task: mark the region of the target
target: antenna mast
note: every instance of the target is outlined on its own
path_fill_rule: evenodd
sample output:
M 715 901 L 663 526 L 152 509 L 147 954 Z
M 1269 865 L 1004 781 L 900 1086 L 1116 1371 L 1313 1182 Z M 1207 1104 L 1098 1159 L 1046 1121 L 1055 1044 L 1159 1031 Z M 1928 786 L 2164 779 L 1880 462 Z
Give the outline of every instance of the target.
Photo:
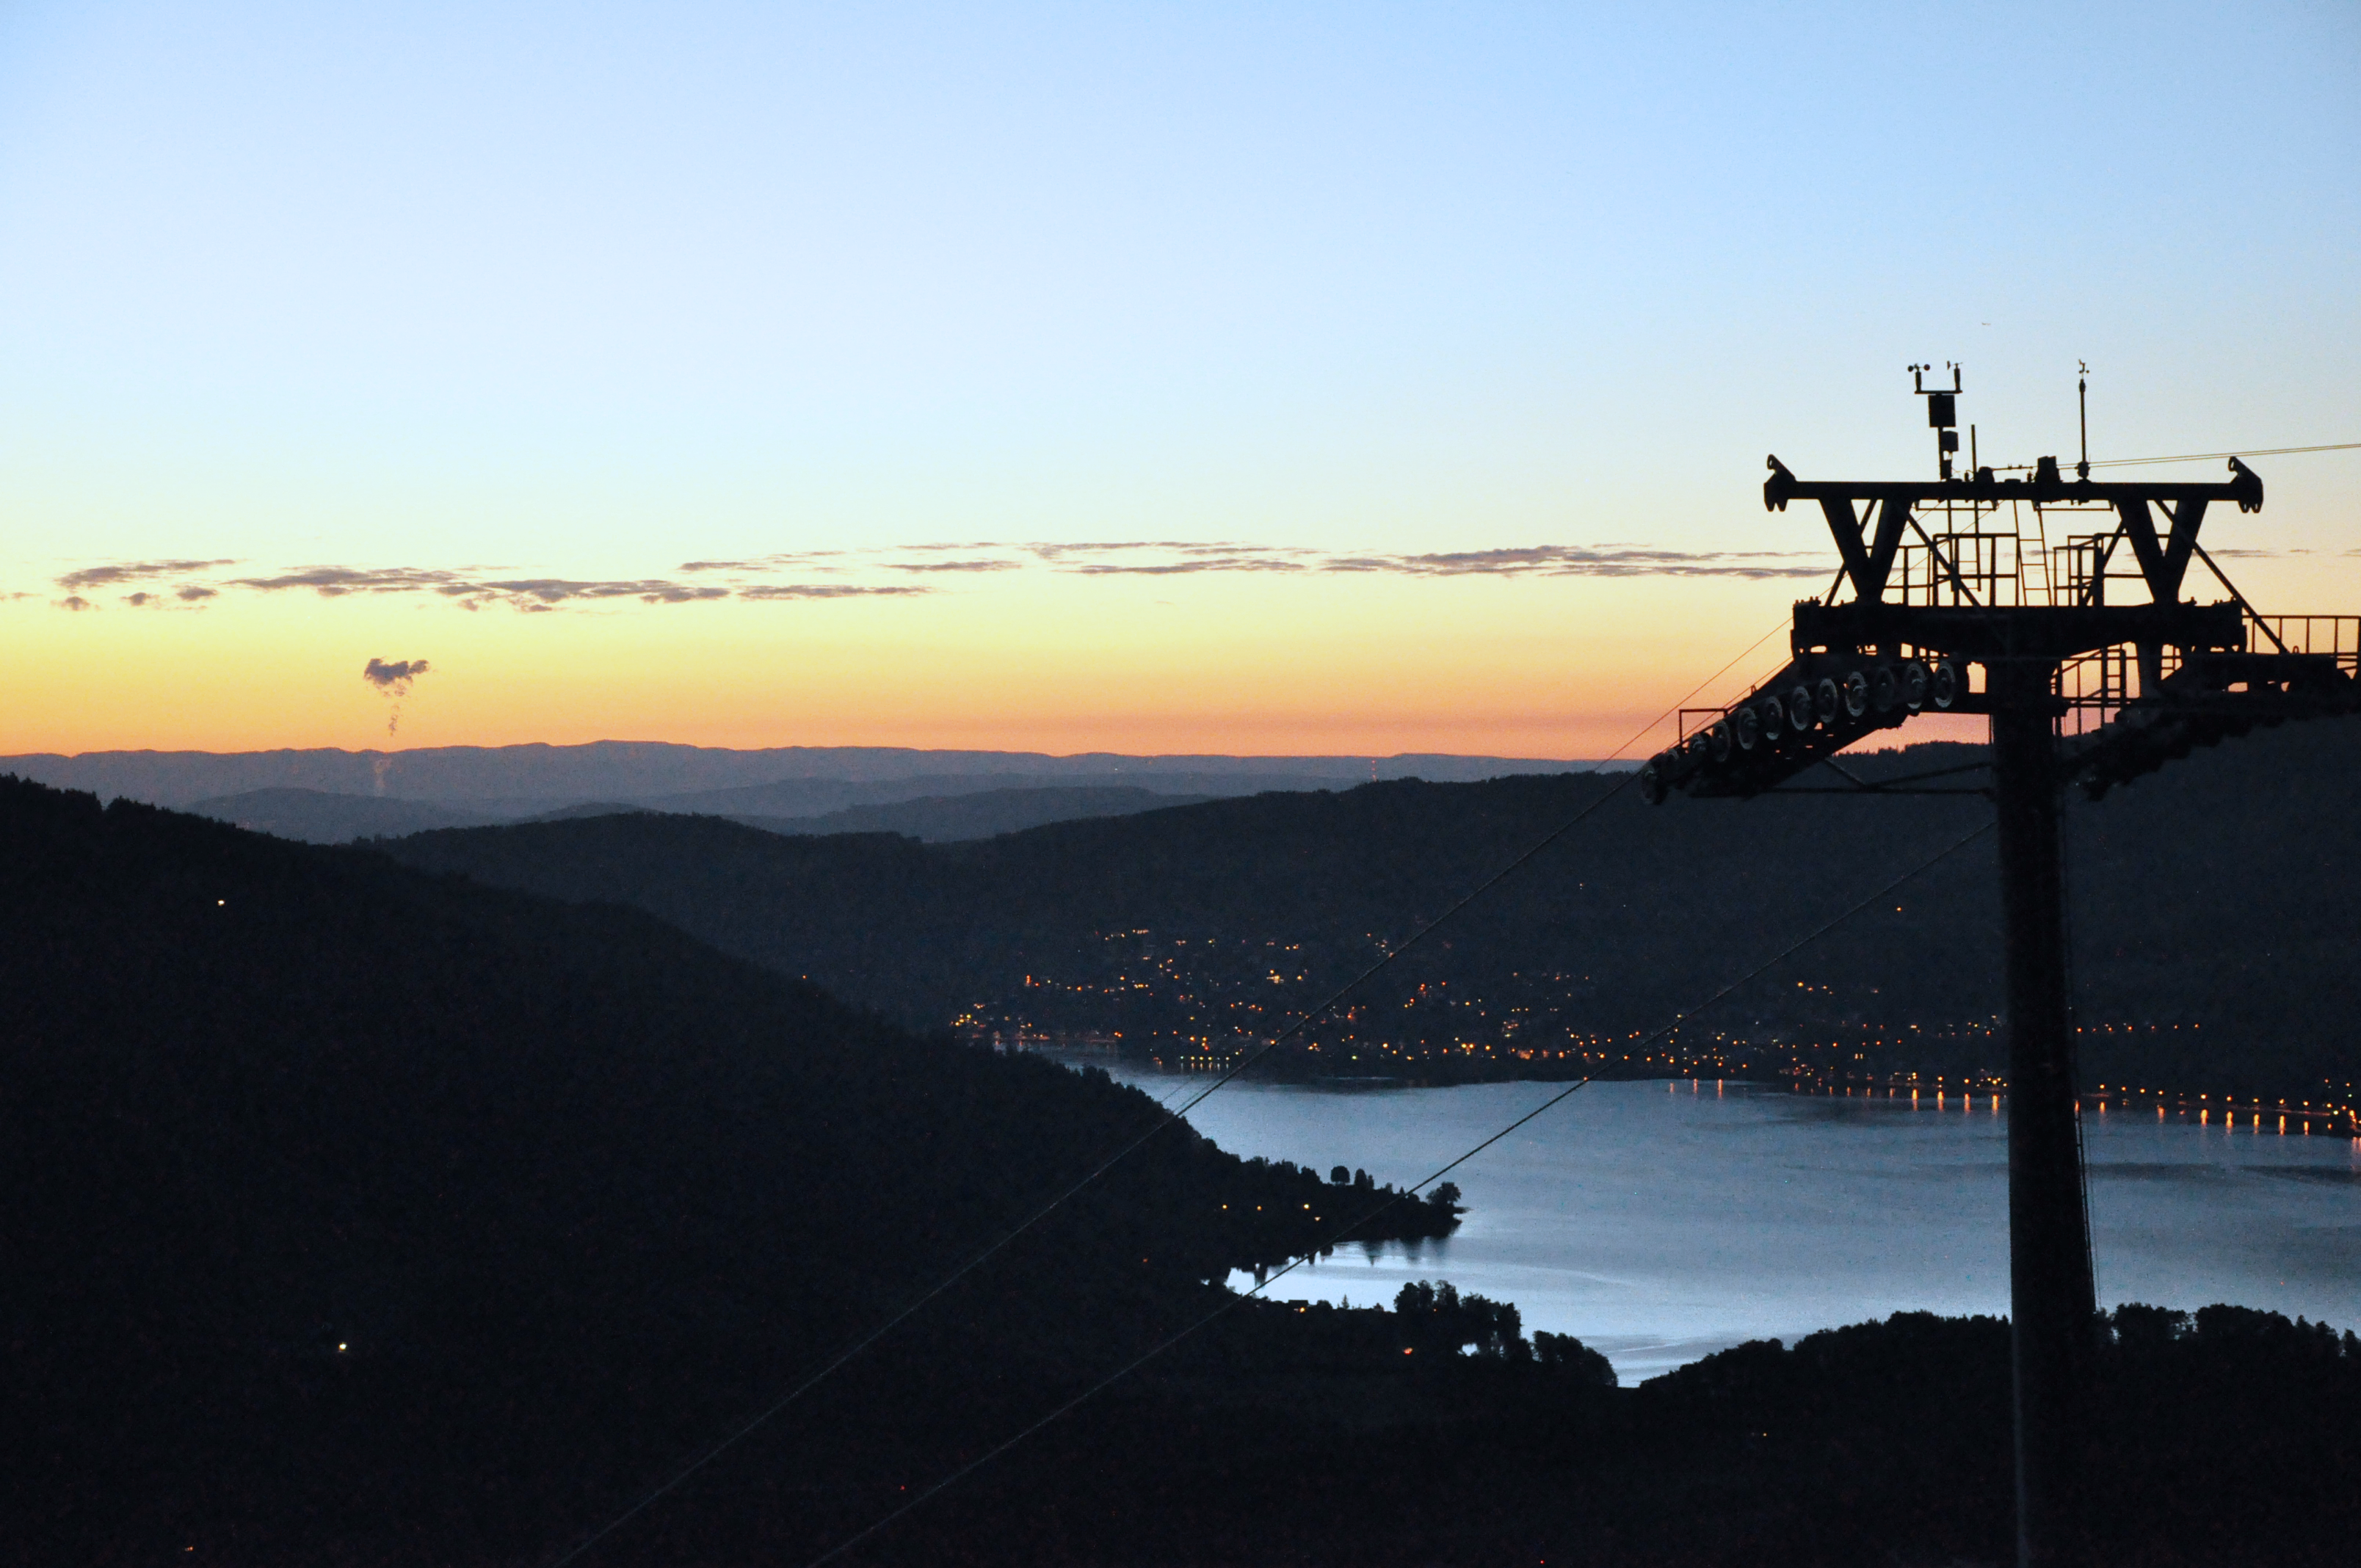
M 2088 481 L 2091 465 L 2088 448 L 2087 403 L 2087 363 L 2078 361 L 2078 407 L 2080 421 L 2080 458 L 2076 469 L 2078 479 Z
M 1948 481 L 1953 477 L 1954 455 L 1959 448 L 1956 411 L 1957 398 L 1960 390 L 1960 367 L 1956 362 L 1946 362 L 1946 367 L 1952 374 L 1952 387 L 1948 389 L 1926 388 L 1923 376 L 1934 368 L 1931 364 L 1916 364 L 1907 367 L 1914 376 L 1914 391 L 1927 399 L 1927 422 L 1937 433 L 1939 477 Z

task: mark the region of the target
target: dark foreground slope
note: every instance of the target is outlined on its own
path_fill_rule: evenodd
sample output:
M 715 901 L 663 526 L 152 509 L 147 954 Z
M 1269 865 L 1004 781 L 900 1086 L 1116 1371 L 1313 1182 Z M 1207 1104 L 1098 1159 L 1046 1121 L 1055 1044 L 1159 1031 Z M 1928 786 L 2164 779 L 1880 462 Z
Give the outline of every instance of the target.
M 1573 775 L 1266 795 L 1040 828 L 972 844 L 924 845 L 880 835 L 781 841 L 714 819 L 641 817 L 423 834 L 390 847 L 407 862 L 565 897 L 631 902 L 756 961 L 928 1025 L 966 1014 L 1042 1028 L 1164 1036 L 1267 1033 L 1615 787 L 1613 779 Z M 2067 814 L 2078 1011 L 2093 1027 L 2085 1078 L 2310 1097 L 2318 1080 L 2355 1077 L 2349 1025 L 2361 997 L 2361 720 L 2293 726 L 2211 751 Z M 1627 789 L 1361 997 L 1360 1042 L 1556 1046 L 1658 1026 L 1990 817 L 1982 796 L 1799 795 L 1645 806 Z M 1824 1039 L 1830 1029 L 1951 1036 L 1931 1064 L 1950 1070 L 1999 1065 L 1996 867 L 1987 835 L 1696 1022 L 1697 1030 Z M 1934 745 L 1847 762 L 1872 778 L 1972 762 L 1974 749 Z
M 407 873 L 369 854 L 282 844 L 203 821 L 0 784 L 0 1562 L 544 1564 L 770 1399 L 968 1245 L 1152 1113 L 1140 1097 L 1098 1080 L 912 1038 L 620 908 L 566 908 Z M 859 1550 L 855 1563 L 1037 1564 L 1998 1562 L 2006 1540 L 2005 1343 L 1995 1324 L 1915 1318 L 1731 1353 L 1637 1392 L 1603 1387 L 1576 1345 L 1521 1347 L 1512 1317 L 1307 1310 L 1243 1306 Z M 596 1565 L 806 1562 L 1154 1347 L 1219 1299 L 1200 1279 L 1270 1244 L 1223 1210 L 1316 1201 L 1304 1180 L 1180 1140 L 1151 1149 L 580 1560 Z M 2344 1562 L 2356 1523 L 2357 1347 L 2262 1315 L 2213 1312 L 2191 1325 L 2119 1313 L 2105 1391 L 2096 1563 Z
M 1632 1390 L 1609 1391 L 1482 1357 L 1456 1357 L 1397 1379 L 1425 1397 L 1423 1419 L 1383 1428 L 1299 1371 L 1267 1362 L 1268 1396 L 1259 1408 L 1201 1398 L 1174 1447 L 1145 1453 L 1128 1437 L 1155 1391 L 1112 1401 L 946 1505 L 936 1536 L 884 1541 L 863 1562 L 919 1564 L 948 1537 L 1033 1562 L 1184 1564 L 1476 1563 L 1706 1568 L 1860 1564 L 1991 1565 L 2012 1562 L 2008 1333 L 2004 1321 L 1904 1313 L 1803 1338 L 1743 1344 Z M 2349 1481 L 2361 1457 L 2361 1341 L 2232 1306 L 2186 1314 L 2127 1306 L 2102 1326 L 2083 1535 L 2065 1559 L 2092 1568 L 2349 1563 L 2361 1498 Z
M 706 948 L 632 910 L 562 906 L 409 872 L 371 853 L 287 844 L 201 819 L 0 779 L 0 1338 L 10 1462 L 0 1486 L 0 1550 L 58 1562 L 60 1544 L 143 1553 L 198 1541 L 266 1555 L 386 1549 L 455 1563 L 532 1552 L 608 1507 L 1160 1117 L 1145 1097 L 1095 1076 L 917 1038 Z M 871 1448 L 909 1464 L 965 1436 L 956 1421 L 928 1437 L 930 1413 L 1030 1396 L 1131 1351 L 1211 1299 L 1205 1281 L 1301 1246 L 1331 1194 L 1309 1173 L 1238 1162 L 1182 1129 L 1164 1135 L 938 1303 L 799 1423 L 855 1475 Z M 1422 1203 L 1392 1218 L 1431 1231 L 1450 1222 Z

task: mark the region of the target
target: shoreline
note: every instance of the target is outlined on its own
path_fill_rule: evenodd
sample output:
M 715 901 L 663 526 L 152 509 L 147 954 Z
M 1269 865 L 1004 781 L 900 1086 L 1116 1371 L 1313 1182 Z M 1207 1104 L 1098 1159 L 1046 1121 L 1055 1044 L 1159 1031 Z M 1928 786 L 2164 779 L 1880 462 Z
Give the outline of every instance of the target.
M 1441 1058 L 1438 1070 L 1383 1074 L 1288 1072 L 1281 1062 L 1257 1063 L 1246 1076 L 1249 1081 L 1352 1089 L 1431 1089 L 1501 1082 L 1565 1083 L 1586 1078 L 1594 1081 L 1740 1084 L 1804 1094 L 1933 1103 L 1938 1111 L 1961 1101 L 2006 1099 L 2006 1077 L 1997 1074 L 1839 1073 L 1818 1070 L 1800 1063 L 1767 1071 L 1704 1073 L 1675 1070 L 1532 1070 L 1538 1064 L 1461 1063 Z M 2217 1094 L 2147 1087 L 2099 1084 L 2077 1097 L 2086 1114 L 2154 1113 L 2161 1121 L 2303 1135 L 2344 1135 L 2361 1142 L 2361 1102 Z M 1100 1057 L 1175 1076 L 1229 1073 L 1244 1053 L 1167 1053 L 1104 1036 L 970 1041 L 982 1048 L 1044 1055 L 1084 1063 Z

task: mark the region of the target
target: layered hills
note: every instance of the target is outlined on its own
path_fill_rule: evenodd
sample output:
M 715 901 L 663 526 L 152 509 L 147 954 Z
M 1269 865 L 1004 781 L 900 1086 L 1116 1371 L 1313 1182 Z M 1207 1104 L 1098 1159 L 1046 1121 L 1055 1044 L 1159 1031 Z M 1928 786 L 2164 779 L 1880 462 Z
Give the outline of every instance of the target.
M 0 772 L 54 785 L 181 808 L 262 791 L 307 791 L 324 795 L 388 798 L 480 817 L 517 819 L 592 801 L 728 816 L 807 817 L 852 807 L 998 790 L 1126 786 L 1181 796 L 1242 795 L 1266 790 L 1339 787 L 1373 779 L 1408 776 L 1471 779 L 1579 766 L 1560 761 L 1404 754 L 1390 757 L 1072 754 L 858 747 L 795 747 L 740 750 L 652 742 L 604 741 L 571 746 L 432 747 L 397 751 L 294 750 L 230 753 L 140 751 L 0 757 Z
M 987 836 L 1054 821 L 1264 791 L 1347 787 L 1360 781 L 1411 775 L 1461 780 L 1565 770 L 1576 764 L 1543 760 L 1406 754 L 1387 758 L 1029 753 L 849 747 L 734 750 L 660 743 L 607 741 L 572 746 L 441 747 L 390 751 L 318 749 L 233 753 L 123 751 L 0 757 L 0 774 L 195 812 L 279 836 L 327 844 L 445 827 L 640 810 L 721 816 L 785 832 L 895 831 L 935 841 Z
M 1149 1142 L 800 1398 L 785 1396 L 1159 1116 L 1145 1098 L 1096 1075 L 912 1034 L 615 903 L 554 901 L 147 807 L 0 782 L 0 1563 L 520 1563 L 655 1564 L 812 1560 L 1028 1430 L 1035 1434 L 857 1549 L 871 1564 L 1997 1562 L 2008 1543 L 2005 1327 L 1920 1314 L 1729 1352 L 1635 1391 L 1612 1388 L 1578 1343 L 1521 1332 L 1513 1306 L 1413 1287 L 1389 1310 L 1235 1301 L 1208 1278 L 1307 1244 L 1355 1187 L 1227 1156 L 1180 1130 Z M 2350 1542 L 2361 1343 L 2259 1312 L 2122 1308 L 2105 1323 L 2089 1562 L 2340 1562 Z M 696 829 L 744 848 L 946 853 L 891 839 L 792 839 L 697 818 L 598 817 L 508 833 Z M 685 1462 L 732 1431 L 745 1435 L 674 1487 Z M 1417 791 L 1382 787 L 1355 807 L 1418 806 Z
M 1797 782 L 1829 791 L 1648 807 L 1609 775 L 1517 776 L 1466 784 L 1399 780 L 1342 791 L 1265 794 L 931 846 L 884 834 L 785 839 L 713 817 L 636 817 L 423 833 L 390 847 L 405 863 L 563 898 L 642 907 L 746 959 L 927 1027 L 959 1021 L 983 1033 L 1084 1036 L 1223 1053 L 1261 1036 L 1352 977 L 1557 828 L 1580 822 L 1306 1037 L 1296 1068 L 1351 1072 L 1469 1070 L 1747 1070 L 1803 1058 L 1897 1070 L 1974 1071 L 2001 1062 L 1998 907 L 1991 836 L 1972 839 L 1682 1029 L 1670 1056 L 1634 1061 L 1625 1042 L 1698 1003 L 1987 822 L 1973 748 L 1936 745 L 1846 760 L 1858 775 L 1968 794 L 1858 793 L 1832 772 Z M 2067 815 L 2071 931 L 2086 1080 L 2310 1097 L 2356 1076 L 2348 1023 L 2361 1005 L 2361 887 L 2348 872 L 2361 846 L 2361 723 L 2292 726 L 2202 753 Z
M 958 1262 L 1165 1119 L 1147 1097 L 1094 1075 L 913 1036 L 618 906 L 566 906 L 150 808 L 0 781 L 0 1402 L 12 1431 L 2 1561 L 145 1560 L 196 1543 L 243 1561 L 512 1561 L 563 1538 L 906 1303 Z M 996 1411 L 1125 1354 L 1204 1309 L 1227 1274 L 1316 1246 L 1356 1192 L 1291 1167 L 1241 1162 L 1173 1125 L 963 1281 L 790 1430 L 915 1463 L 938 1446 L 862 1414 L 947 1399 Z M 1450 1216 L 1428 1202 L 1400 1206 L 1367 1234 L 1447 1232 Z
M 989 837 L 1056 821 L 1118 815 L 1200 800 L 1207 796 L 1153 791 L 1129 785 L 1051 785 L 957 790 L 959 781 L 914 780 L 876 789 L 952 787 L 950 795 L 922 795 L 800 816 L 712 812 L 767 831 L 792 835 L 886 831 L 930 841 L 950 841 Z M 468 809 L 391 796 L 351 795 L 296 788 L 269 788 L 192 802 L 186 811 L 278 837 L 324 845 L 399 836 L 445 827 L 486 825 L 516 818 L 504 813 Z M 622 801 L 586 801 L 535 813 L 524 819 L 537 821 L 683 809 L 677 803 L 655 806 Z M 729 793 L 729 804 L 776 799 L 784 785 Z

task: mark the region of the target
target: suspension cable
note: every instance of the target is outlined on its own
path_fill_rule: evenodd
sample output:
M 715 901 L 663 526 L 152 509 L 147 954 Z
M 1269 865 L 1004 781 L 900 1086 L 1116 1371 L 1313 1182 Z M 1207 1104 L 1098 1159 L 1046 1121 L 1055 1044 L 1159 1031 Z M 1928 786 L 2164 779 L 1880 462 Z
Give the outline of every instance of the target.
M 1638 774 L 1626 771 L 1612 786 L 1492 874 L 1443 913 L 1235 1063 L 1202 1091 L 1165 1112 L 1158 1122 L 1110 1154 L 1013 1227 L 982 1247 L 867 1332 L 851 1342 L 762 1410 L 681 1464 L 670 1476 L 549 1563 L 548 1568 L 564 1568 L 802 1398 L 976 1269 L 1027 1233 L 1257 1062 L 1327 1014 L 1336 1004 L 1614 799 Z M 1750 655 L 1784 626 L 1784 621 L 1771 628 L 1594 765 L 1589 776 L 1604 774 L 1607 764 Z
M 963 1464 L 808 1563 L 806 1568 L 819 1568 L 840 1558 L 852 1548 L 1026 1441 L 1214 1321 L 1310 1260 L 1314 1254 L 1307 1251 L 1248 1290 L 1233 1296 L 989 1450 Z M 1730 982 L 1685 1013 L 1678 1013 L 1637 1043 L 1651 1045 L 1886 896 L 1993 828 L 1994 822 L 1987 820 Z M 1571 1097 L 1593 1080 L 1587 1076 L 1535 1106 L 1424 1177 L 1369 1208 L 1328 1240 L 1331 1246 Z

